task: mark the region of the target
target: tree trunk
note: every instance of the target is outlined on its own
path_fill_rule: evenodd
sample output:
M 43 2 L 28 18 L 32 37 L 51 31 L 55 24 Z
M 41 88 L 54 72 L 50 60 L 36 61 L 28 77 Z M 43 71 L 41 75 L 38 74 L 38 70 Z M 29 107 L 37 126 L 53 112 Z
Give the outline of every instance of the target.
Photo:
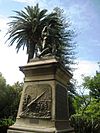
M 35 51 L 35 47 L 34 43 L 32 43 L 29 45 L 28 56 L 28 61 L 27 62 L 31 61 L 29 60 L 32 59 L 34 58 Z

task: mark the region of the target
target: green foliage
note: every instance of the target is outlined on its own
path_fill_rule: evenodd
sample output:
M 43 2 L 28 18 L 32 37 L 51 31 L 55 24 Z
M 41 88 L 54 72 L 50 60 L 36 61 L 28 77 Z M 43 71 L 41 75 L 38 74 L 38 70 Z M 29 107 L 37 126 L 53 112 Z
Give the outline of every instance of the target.
M 72 115 L 71 118 L 71 123 L 74 128 L 75 128 L 76 132 L 77 133 L 99 133 L 100 131 L 100 73 L 96 72 L 96 75 L 92 77 L 87 76 L 86 78 L 85 76 L 83 82 L 82 86 L 83 84 L 83 89 L 88 89 L 90 91 L 88 95 L 82 93 L 81 95 L 75 96 L 74 103 L 73 102 L 76 112 L 76 114 Z
M 81 97 L 83 96 L 77 96 L 74 101 L 74 106 L 76 110 L 76 114 L 72 115 L 71 118 L 71 123 L 74 128 L 75 128 L 76 132 L 77 133 L 99 133 L 100 131 L 100 101 L 97 101 L 99 100 L 93 98 L 89 99 L 89 96 L 86 95 L 85 99 L 83 98 Z
M 82 115 L 90 103 L 91 101 L 91 99 L 89 95 L 76 95 L 74 99 L 74 100 L 73 104 L 76 111 L 76 113 L 81 113 Z
M 97 72 L 95 76 L 93 77 L 88 77 L 90 76 L 84 77 L 84 81 L 83 86 L 87 89 L 89 89 L 90 93 L 90 95 L 96 99 L 100 100 L 100 73 Z
M 64 12 L 64 10 L 57 7 L 55 8 L 54 9 L 55 13 L 56 12 L 59 19 L 60 24 L 59 33 L 60 36 L 58 38 L 60 45 L 57 50 L 57 51 L 56 55 L 61 58 L 62 62 L 64 63 L 68 70 L 70 67 L 70 65 L 74 64 L 75 54 L 76 54 L 74 50 L 75 50 L 76 46 L 75 42 L 74 41 L 75 36 L 76 36 L 75 32 L 71 27 L 71 23 L 69 19 L 70 18 L 66 18 Z
M 83 98 L 82 100 L 81 96 L 75 96 L 75 98 L 73 102 L 74 107 L 76 112 L 78 113 L 80 110 L 80 106 L 81 106 L 83 102 Z
M 20 98 L 22 89 L 23 88 L 23 84 L 18 82 L 16 83 L 12 86 L 6 84 L 6 81 L 2 75 L 1 73 L 0 75 L 0 119 L 7 118 L 11 117 L 11 118 L 15 119 L 17 112 Z
M 20 83 L 18 82 L 11 86 L 7 84 L 6 85 L 6 81 L 0 72 L 0 133 L 6 133 L 7 131 L 8 126 L 12 125 L 13 124 L 14 124 L 18 109 L 20 99 L 21 93 L 23 87 L 23 83 Z
M 87 116 L 86 115 L 76 114 L 72 116 L 71 117 L 71 126 L 74 127 L 75 131 L 75 133 L 99 133 L 100 131 L 100 118 L 98 119 L 99 118 L 89 120 Z
M 77 94 L 76 92 L 76 88 L 75 84 L 76 84 L 75 80 L 71 80 L 73 81 L 69 82 L 68 86 L 67 90 L 68 88 L 68 96 L 69 110 L 69 116 L 72 116 L 70 115 L 75 114 L 75 108 L 73 103 L 75 98 Z
M 55 13 L 53 13 L 47 14 L 47 10 L 46 9 L 40 10 L 39 6 L 37 3 L 36 6 L 27 6 L 24 11 L 15 11 L 16 15 L 17 16 L 11 16 L 12 19 L 13 17 L 13 21 L 9 23 L 9 28 L 8 32 L 9 36 L 8 40 L 10 40 L 10 45 L 11 47 L 14 43 L 15 41 L 17 45 L 16 44 L 17 53 L 21 47 L 26 47 L 27 49 L 28 57 L 28 61 L 36 56 L 38 48 L 41 52 L 41 43 L 43 40 L 42 36 L 41 35 L 42 31 L 44 27 L 49 25 L 51 21 L 58 21 L 56 20 L 57 18 Z
M 6 85 L 6 90 L 3 90 L 3 93 L 5 93 L 5 95 L 1 97 L 0 98 L 1 98 L 0 105 L 0 118 L 4 118 L 7 117 L 5 118 L 12 117 L 14 119 L 15 119 L 17 112 L 20 98 L 20 94 L 19 91 L 15 90 L 12 86 Z
M 74 106 L 76 110 L 76 113 L 81 115 L 82 116 L 86 115 L 84 116 L 87 117 L 88 120 L 100 118 L 100 101 L 96 100 L 97 99 L 92 98 L 90 102 L 90 99 L 88 102 L 87 98 L 85 102 L 89 104 L 86 104 L 85 106 L 84 101 L 82 98 L 83 97 L 78 97 L 80 98 L 76 100 L 76 97 L 75 99 L 74 103 L 75 101 Z M 75 106 L 76 104 L 76 108 Z
M 14 125 L 14 121 L 10 118 L 6 118 L 8 119 L 1 119 L 0 122 L 0 127 L 7 126 L 7 127 L 12 125 L 13 123 Z
M 88 119 L 92 120 L 90 119 L 95 119 L 99 118 L 100 120 L 100 101 L 99 101 L 95 99 L 91 100 L 91 101 L 87 108 L 84 112 L 84 113 L 88 118 Z
M 69 117 L 74 114 L 75 114 L 75 109 L 73 105 L 74 97 L 73 97 L 70 95 L 68 95 L 68 99 L 69 111 Z
M 4 119 L 0 119 L 0 133 L 7 133 L 7 131 L 8 127 L 14 124 L 14 121 L 10 118 L 5 119 L 4 117 Z
M 28 63 L 32 58 L 44 56 L 49 54 L 54 55 L 60 58 L 60 59 L 65 65 L 68 69 L 70 68 L 70 64 L 73 64 L 73 61 L 75 57 L 75 53 L 73 51 L 75 47 L 75 44 L 73 43 L 73 39 L 75 36 L 74 31 L 70 29 L 70 24 L 69 20 L 66 20 L 63 14 L 63 10 L 59 9 L 61 8 L 56 8 L 50 13 L 48 13 L 46 9 L 40 10 L 39 6 L 37 3 L 36 6 L 29 6 L 25 7 L 24 11 L 15 11 L 16 15 L 17 16 L 11 16 L 12 20 L 13 19 L 9 24 L 8 34 L 9 34 L 8 40 L 10 40 L 10 46 L 14 45 L 12 44 L 16 44 L 17 53 L 22 46 L 24 50 L 25 46 L 27 49 L 28 59 Z M 43 34 L 44 29 L 45 29 L 45 33 Z M 45 46 L 42 45 L 45 44 Z

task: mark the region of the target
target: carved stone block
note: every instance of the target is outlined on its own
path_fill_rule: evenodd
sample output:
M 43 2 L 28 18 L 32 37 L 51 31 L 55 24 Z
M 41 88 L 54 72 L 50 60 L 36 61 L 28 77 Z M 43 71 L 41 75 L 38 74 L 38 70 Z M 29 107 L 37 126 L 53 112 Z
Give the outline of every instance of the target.
M 20 114 L 20 117 L 38 118 L 42 118 L 46 119 L 51 118 L 51 86 L 47 84 L 38 84 L 34 85 L 27 85 L 24 92 L 24 96 L 23 100 L 22 111 Z

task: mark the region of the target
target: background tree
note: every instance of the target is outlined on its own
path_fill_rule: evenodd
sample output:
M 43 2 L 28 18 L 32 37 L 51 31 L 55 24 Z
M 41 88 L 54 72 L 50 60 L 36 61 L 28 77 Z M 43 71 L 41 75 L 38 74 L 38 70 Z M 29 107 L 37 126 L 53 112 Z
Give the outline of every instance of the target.
M 92 77 L 88 76 L 83 78 L 83 84 L 82 82 L 83 90 L 86 89 L 90 90 L 89 91 L 89 94 L 79 94 L 79 96 L 76 96 L 74 102 L 74 106 L 76 110 L 76 114 L 75 114 L 71 116 L 72 124 L 76 130 L 76 133 L 99 133 L 100 131 L 100 72 L 96 71 L 96 72 L 95 76 Z
M 40 10 L 38 4 L 35 6 L 29 6 L 25 7 L 25 11 L 15 11 L 16 15 L 17 16 L 11 16 L 12 20 L 13 19 L 9 24 L 9 28 L 8 33 L 9 35 L 8 40 L 10 40 L 10 46 L 12 46 L 16 41 L 16 48 L 18 52 L 21 47 L 24 49 L 25 46 L 27 49 L 28 57 L 28 61 L 36 56 L 37 56 L 37 54 L 41 53 L 40 56 L 43 56 L 49 53 L 51 53 L 51 55 L 54 55 L 60 58 L 61 62 L 63 62 L 65 66 L 69 69 L 71 64 L 72 64 L 75 56 L 75 54 L 73 51 L 74 47 L 75 49 L 75 45 L 73 42 L 73 37 L 75 37 L 74 31 L 70 29 L 70 24 L 68 20 L 66 20 L 63 14 L 63 10 L 62 10 L 59 8 L 55 8 L 52 12 L 47 14 L 47 10 L 46 9 Z M 45 42 L 45 47 L 43 46 L 44 44 Z M 42 32 L 45 31 L 45 33 Z
M 23 85 L 23 83 L 19 83 L 19 82 L 16 83 L 12 86 L 11 86 L 7 84 L 6 85 L 6 81 L 2 76 L 1 74 L 0 79 L 0 116 L 1 120 L 3 118 L 7 118 L 12 117 L 10 118 L 15 119 L 17 114 L 19 103 L 22 89 Z
M 0 132 L 4 133 L 8 132 L 6 131 L 8 127 L 8 126 L 14 124 L 15 119 L 17 114 L 19 104 L 21 93 L 23 87 L 23 83 L 20 83 L 18 82 L 11 86 L 7 84 L 6 85 L 6 81 L 5 79 L 0 72 Z
M 55 20 L 56 19 L 56 15 L 53 13 L 47 14 L 47 10 L 46 9 L 40 10 L 39 5 L 38 7 L 38 3 L 37 5 L 33 7 L 34 6 L 29 6 L 25 7 L 25 11 L 15 11 L 16 15 L 17 16 L 11 16 L 12 19 L 13 17 L 13 21 L 9 23 L 9 29 L 7 34 L 9 34 L 8 40 L 10 40 L 10 46 L 12 46 L 16 41 L 16 45 L 17 53 L 22 46 L 24 50 L 24 46 L 25 47 L 27 48 L 28 60 L 28 61 L 36 56 L 38 49 L 41 49 L 41 42 L 43 38 L 42 39 L 41 33 L 45 25 L 46 26 L 49 22 L 50 24 L 51 20 Z
M 100 100 L 100 73 L 98 72 L 95 73 L 97 74 L 93 77 L 89 77 L 91 76 L 84 77 L 84 81 L 83 86 L 87 89 L 89 90 L 91 96 L 95 98 L 96 99 Z
M 68 98 L 69 112 L 69 116 L 71 116 L 71 115 L 76 113 L 76 108 L 75 108 L 73 103 L 74 103 L 75 100 L 74 100 L 78 94 L 77 95 L 76 88 L 76 82 L 73 78 L 68 84 L 67 88 L 68 90 Z
M 53 9 L 52 14 L 53 12 L 56 16 L 55 20 L 51 20 L 48 24 L 49 25 L 44 27 L 46 27 L 46 33 L 44 34 L 48 35 L 45 37 L 47 37 L 45 41 L 46 45 L 46 48 L 44 49 L 49 50 L 49 53 L 51 53 L 51 55 L 54 55 L 59 58 L 62 63 L 67 67 L 65 68 L 72 70 L 70 66 L 73 64 L 74 64 L 75 54 L 74 49 L 75 51 L 75 46 L 76 46 L 74 42 L 73 41 L 73 40 L 75 36 L 75 31 L 70 28 L 71 24 L 70 26 L 70 21 L 64 17 L 64 10 L 61 9 L 57 7 Z M 42 55 L 46 53 L 45 51 L 43 51 Z M 47 53 L 48 55 L 48 51 L 47 50 Z
M 64 14 L 64 10 L 57 7 L 55 9 L 54 7 L 54 12 L 56 12 L 59 19 L 60 24 L 59 33 L 58 41 L 55 41 L 60 45 L 58 45 L 57 49 L 58 47 L 57 51 L 56 56 L 60 57 L 61 61 L 63 62 L 67 69 L 73 70 L 71 68 L 72 63 L 73 64 L 75 64 L 75 56 L 76 52 L 75 51 L 76 45 L 74 39 L 76 37 L 76 33 L 75 33 L 74 29 L 71 28 L 71 23 L 69 19 L 69 18 L 64 17 L 67 15 Z

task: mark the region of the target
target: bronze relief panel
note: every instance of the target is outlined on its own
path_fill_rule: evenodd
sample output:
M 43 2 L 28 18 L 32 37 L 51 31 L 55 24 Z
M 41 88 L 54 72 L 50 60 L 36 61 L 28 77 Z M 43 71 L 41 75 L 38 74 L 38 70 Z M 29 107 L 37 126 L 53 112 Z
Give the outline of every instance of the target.
M 22 111 L 20 115 L 20 117 L 38 118 L 44 118 L 46 119 L 51 118 L 51 102 L 52 96 L 51 91 L 52 93 L 51 89 L 52 89 L 50 85 L 48 84 L 37 84 L 33 85 L 27 85 L 24 92 L 24 96 L 23 100 Z

